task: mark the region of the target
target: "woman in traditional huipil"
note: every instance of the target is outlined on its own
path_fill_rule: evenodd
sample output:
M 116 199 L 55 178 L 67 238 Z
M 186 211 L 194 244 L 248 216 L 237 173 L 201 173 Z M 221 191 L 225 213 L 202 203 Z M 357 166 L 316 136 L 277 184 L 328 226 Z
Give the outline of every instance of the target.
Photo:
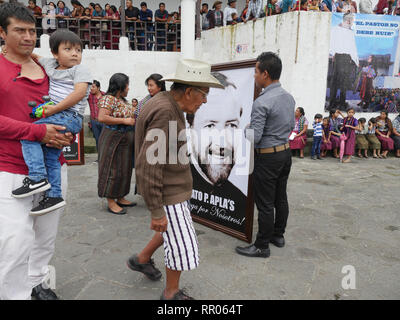
M 300 158 L 304 158 L 304 147 L 306 146 L 307 140 L 307 136 L 308 120 L 306 119 L 304 110 L 302 107 L 298 107 L 295 111 L 295 127 L 293 131 L 296 134 L 293 140 L 289 140 L 290 148 L 292 150 L 299 150 L 299 154 Z
M 108 211 L 114 214 L 126 214 L 126 209 L 123 207 L 132 207 L 137 204 L 126 200 L 125 197 L 129 193 L 130 189 L 132 172 L 132 161 L 134 137 L 134 127 L 135 121 L 132 106 L 126 99 L 129 89 L 129 78 L 125 74 L 117 73 L 111 77 L 108 90 L 105 96 L 100 99 L 98 103 L 99 110 L 98 121 L 105 124 L 99 139 L 99 163 L 98 196 L 107 198 L 108 204 Z

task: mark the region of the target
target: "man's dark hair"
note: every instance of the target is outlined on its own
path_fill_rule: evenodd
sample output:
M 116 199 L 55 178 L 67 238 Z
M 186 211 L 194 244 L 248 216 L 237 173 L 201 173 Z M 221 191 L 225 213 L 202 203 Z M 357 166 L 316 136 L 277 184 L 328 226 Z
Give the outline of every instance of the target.
M 162 91 L 166 91 L 165 81 L 160 81 L 163 77 L 162 75 L 158 74 L 154 73 L 156 74 L 151 74 L 145 81 L 145 85 L 147 86 L 149 81 L 152 80 L 156 83 L 156 84 L 161 90 Z
M 208 3 L 203 3 L 202 6 L 206 6 L 208 9 L 208 6 L 209 8 Z
M 160 8 L 163 4 L 164 8 L 166 6 L 164 2 L 160 2 L 159 5 Z
M 145 2 L 141 2 L 140 6 L 143 7 L 143 6 L 147 7 L 147 3 Z
M 10 23 L 10 18 L 14 18 L 15 19 L 23 22 L 36 24 L 36 20 L 34 16 L 29 9 L 18 3 L 5 3 L 0 5 L 0 26 L 7 34 L 7 28 Z
M 319 114 L 319 113 L 315 115 L 314 118 L 315 119 L 322 119 L 323 118 L 322 114 Z
M 77 0 L 71 0 L 71 4 L 74 5 L 74 4 L 79 6 L 83 7 L 81 3 Z
M 92 2 L 88 5 L 90 5 L 94 8 L 95 7 L 95 3 Z
M 96 87 L 100 89 L 101 86 L 99 81 L 95 80 L 94 79 L 92 83 L 96 85 Z
M 33 2 L 36 6 L 36 3 L 37 5 L 36 0 L 29 0 L 28 3 L 31 2 Z
M 106 95 L 111 95 L 115 97 L 116 96 L 118 92 L 123 92 L 129 84 L 129 77 L 126 75 L 122 73 L 116 73 L 110 78 L 109 82 L 109 86 Z M 119 98 L 126 101 L 125 97 L 121 97 Z
M 50 45 L 51 52 L 57 54 L 60 44 L 65 43 L 69 43 L 72 45 L 79 44 L 82 50 L 83 48 L 83 44 L 81 40 L 78 35 L 71 31 L 66 29 L 58 29 L 58 30 L 51 34 L 49 41 Z
M 282 64 L 281 60 L 278 55 L 272 52 L 264 52 L 258 56 L 257 61 L 259 63 L 258 68 L 261 72 L 267 71 L 269 75 L 272 80 L 279 80 L 280 78 L 281 73 L 282 69 Z
M 366 118 L 360 118 L 359 117 L 358 122 L 362 123 L 366 123 Z

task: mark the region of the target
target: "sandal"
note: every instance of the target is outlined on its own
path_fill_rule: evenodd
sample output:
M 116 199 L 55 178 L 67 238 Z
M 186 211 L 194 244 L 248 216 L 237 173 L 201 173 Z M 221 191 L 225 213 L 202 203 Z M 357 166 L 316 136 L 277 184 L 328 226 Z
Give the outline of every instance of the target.
M 187 295 L 183 290 L 179 290 L 171 299 L 167 299 L 165 296 L 164 291 L 162 293 L 160 300 L 195 300 L 195 299 Z
M 362 158 L 364 157 L 360 154 L 356 155 L 360 158 Z

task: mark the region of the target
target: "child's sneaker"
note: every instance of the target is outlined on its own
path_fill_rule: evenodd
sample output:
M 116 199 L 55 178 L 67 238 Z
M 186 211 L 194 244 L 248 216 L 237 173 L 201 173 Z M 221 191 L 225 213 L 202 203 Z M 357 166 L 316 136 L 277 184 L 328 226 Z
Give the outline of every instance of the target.
M 32 209 L 30 213 L 30 216 L 40 216 L 50 212 L 58 209 L 66 205 L 66 203 L 63 198 L 56 198 L 44 196 L 43 200 L 40 201 L 38 206 Z
M 43 179 L 37 182 L 34 181 L 27 177 L 23 180 L 23 186 L 19 188 L 12 191 L 12 196 L 16 198 L 23 198 L 42 192 L 47 190 L 51 188 L 51 186 L 47 179 Z

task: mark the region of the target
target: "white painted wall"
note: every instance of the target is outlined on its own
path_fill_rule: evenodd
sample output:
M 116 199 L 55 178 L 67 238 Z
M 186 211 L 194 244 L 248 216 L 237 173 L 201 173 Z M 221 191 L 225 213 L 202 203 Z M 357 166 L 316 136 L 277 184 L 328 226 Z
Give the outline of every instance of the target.
M 128 99 L 137 98 L 139 101 L 148 94 L 147 89 L 144 83 L 145 79 L 152 73 L 160 73 L 162 76 L 175 73 L 176 64 L 182 54 L 178 52 L 158 52 L 111 50 L 86 50 L 83 51 L 82 64 L 86 65 L 92 73 L 94 79 L 100 81 L 101 85 L 101 90 L 106 91 L 108 87 L 109 80 L 112 75 L 119 72 L 124 73 L 130 77 L 130 90 L 128 95 Z M 34 52 L 38 55 L 52 57 L 48 44 L 48 35 L 42 35 L 41 42 L 41 48 L 36 48 Z M 84 114 L 89 114 L 89 108 L 87 108 Z
M 309 120 L 317 113 L 327 114 L 324 109 L 326 90 L 330 39 L 331 13 L 303 12 L 292 12 L 284 14 L 272 16 L 252 22 L 208 30 L 202 33 L 202 39 L 196 42 L 196 57 L 214 64 L 255 58 L 264 51 L 272 51 L 280 55 L 283 63 L 283 69 L 281 77 L 281 82 L 284 88 L 290 92 L 294 97 L 298 106 L 303 107 Z M 376 113 L 362 113 L 362 116 L 367 118 L 378 115 Z M 236 50 L 239 45 L 243 49 L 240 53 Z M 355 116 L 361 118 L 361 112 Z

